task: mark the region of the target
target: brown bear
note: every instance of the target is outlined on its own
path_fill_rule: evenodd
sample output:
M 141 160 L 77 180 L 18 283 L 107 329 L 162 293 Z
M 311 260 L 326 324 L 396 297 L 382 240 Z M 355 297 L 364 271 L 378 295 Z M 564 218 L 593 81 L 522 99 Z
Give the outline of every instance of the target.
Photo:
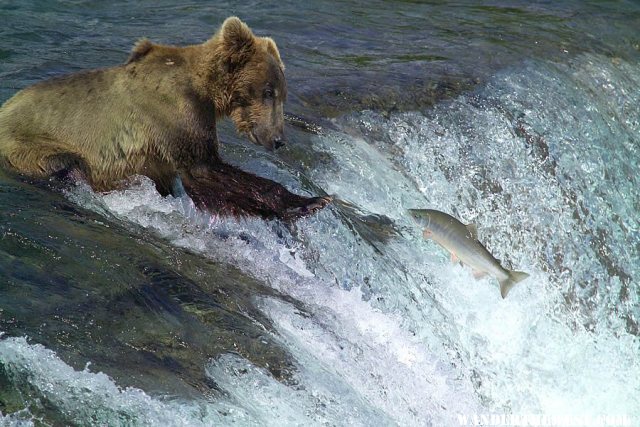
M 278 183 L 247 173 L 222 162 L 218 152 L 216 120 L 229 115 L 237 129 L 254 143 L 272 150 L 282 145 L 284 121 L 283 106 L 287 93 L 283 64 L 273 39 L 255 36 L 246 24 L 236 17 L 229 17 L 213 37 L 203 44 L 181 47 L 158 45 L 143 39 L 136 44 L 127 62 L 123 65 L 73 74 L 41 82 L 19 92 L 0 108 L 0 160 L 22 174 L 37 177 L 53 175 L 86 179 L 95 191 L 108 191 L 119 187 L 123 181 L 135 174 L 146 175 L 154 181 L 159 192 L 164 195 L 172 191 L 176 177 L 180 178 L 185 190 L 197 206 L 216 213 L 241 216 L 258 215 L 267 218 L 293 219 L 321 209 L 331 200 L 326 197 L 304 197 L 291 193 Z

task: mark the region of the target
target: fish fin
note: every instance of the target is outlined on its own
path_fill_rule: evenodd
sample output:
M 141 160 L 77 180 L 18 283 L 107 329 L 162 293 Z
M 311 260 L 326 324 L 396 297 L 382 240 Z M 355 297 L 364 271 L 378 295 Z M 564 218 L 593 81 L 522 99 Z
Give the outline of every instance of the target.
M 471 223 L 465 226 L 466 228 L 470 233 L 472 238 L 477 240 L 478 238 L 478 234 L 477 227 L 475 223 Z
M 485 272 L 473 270 L 473 272 L 472 272 L 475 279 L 480 279 L 486 276 L 488 274 Z
M 500 289 L 501 295 L 504 300 L 512 287 L 519 282 L 529 277 L 529 274 L 523 272 L 517 271 L 509 271 L 508 277 L 500 282 Z

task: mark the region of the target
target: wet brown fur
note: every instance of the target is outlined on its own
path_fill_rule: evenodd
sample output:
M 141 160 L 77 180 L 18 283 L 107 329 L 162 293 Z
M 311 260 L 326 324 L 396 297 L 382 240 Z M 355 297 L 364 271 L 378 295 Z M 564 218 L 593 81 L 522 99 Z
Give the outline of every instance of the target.
M 19 92 L 0 108 L 0 159 L 21 173 L 36 177 L 48 176 L 72 169 L 80 171 L 97 192 L 117 188 L 124 179 L 136 174 L 146 175 L 153 179 L 160 193 L 167 194 L 175 177 L 180 176 L 188 193 L 200 207 L 239 215 L 248 214 L 285 218 L 306 214 L 326 204 L 326 200 L 294 195 L 278 184 L 223 164 L 218 154 L 216 120 L 229 115 L 240 132 L 246 134 L 253 142 L 271 149 L 279 142 L 283 131 L 283 103 L 286 98 L 284 67 L 275 43 L 269 38 L 256 37 L 237 17 L 227 19 L 216 34 L 203 44 L 181 47 L 154 44 L 145 39 L 138 41 L 125 65 L 74 74 L 41 82 Z M 261 202 L 269 208 L 260 210 Z

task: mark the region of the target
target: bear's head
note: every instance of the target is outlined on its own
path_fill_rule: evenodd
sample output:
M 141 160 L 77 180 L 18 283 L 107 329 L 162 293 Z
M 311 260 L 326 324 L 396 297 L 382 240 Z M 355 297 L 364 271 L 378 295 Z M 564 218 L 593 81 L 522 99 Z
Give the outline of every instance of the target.
M 227 93 L 226 113 L 230 116 L 239 132 L 246 135 L 252 142 L 272 151 L 284 144 L 284 116 L 283 105 L 287 95 L 284 67 L 277 46 L 271 38 L 255 36 L 246 24 L 236 17 L 232 17 L 225 20 L 217 35 L 219 60 L 226 75 Z

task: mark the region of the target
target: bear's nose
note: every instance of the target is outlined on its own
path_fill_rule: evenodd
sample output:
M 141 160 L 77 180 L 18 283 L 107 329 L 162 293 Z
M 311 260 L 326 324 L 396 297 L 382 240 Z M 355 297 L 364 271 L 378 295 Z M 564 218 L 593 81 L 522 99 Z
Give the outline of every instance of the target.
M 276 137 L 273 142 L 274 142 L 274 146 L 276 150 L 277 149 L 285 145 L 285 140 L 282 139 L 282 137 Z

